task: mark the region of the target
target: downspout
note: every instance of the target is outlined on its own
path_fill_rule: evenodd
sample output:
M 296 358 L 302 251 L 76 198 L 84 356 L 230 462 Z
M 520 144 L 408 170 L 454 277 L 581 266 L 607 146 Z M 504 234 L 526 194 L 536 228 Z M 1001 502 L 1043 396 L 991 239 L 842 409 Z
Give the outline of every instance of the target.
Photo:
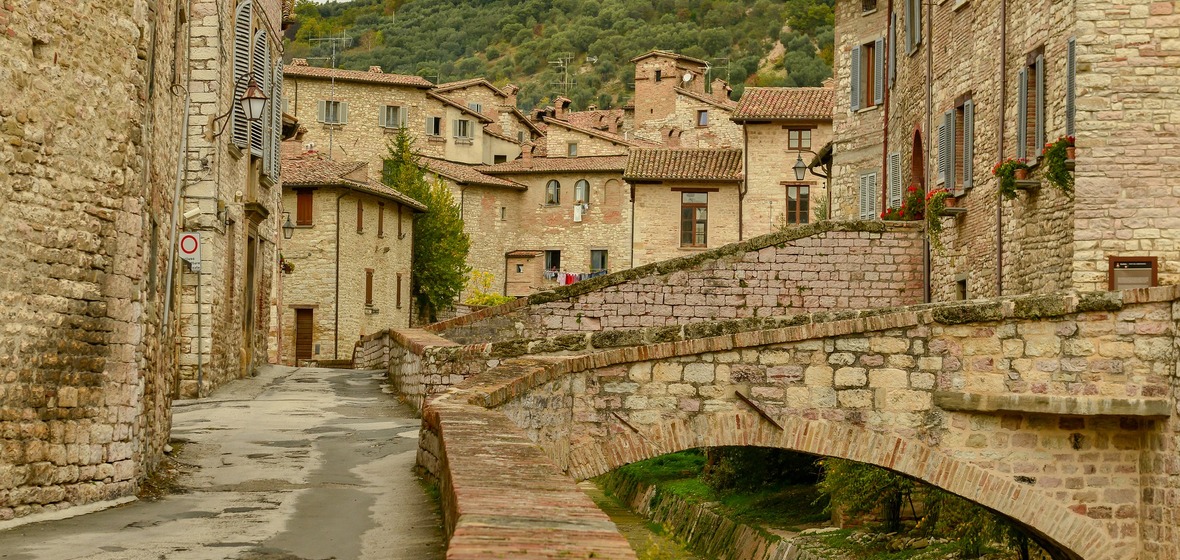
M 173 297 L 176 254 L 180 224 L 181 194 L 182 189 L 187 180 L 187 157 L 190 113 L 191 109 L 191 77 L 192 73 L 191 54 L 192 49 L 191 30 L 192 26 L 189 22 L 186 40 L 187 72 L 185 83 L 185 90 L 184 111 L 180 131 L 181 136 L 177 162 L 176 177 L 173 200 L 171 238 L 168 251 L 166 300 L 164 308 L 163 323 L 161 330 L 162 336 L 168 334 L 170 327 L 169 320 Z M 187 14 L 191 21 L 191 0 L 187 7 Z M 201 311 L 198 307 L 198 316 Z
M 333 333 L 334 341 L 333 360 L 338 360 L 339 326 L 340 289 L 340 202 L 342 198 L 350 194 L 350 190 L 346 189 L 336 198 L 335 231 L 335 278 L 334 321 L 334 326 Z
M 633 182 L 630 186 L 631 212 L 631 247 L 630 264 L 629 268 L 635 268 L 634 256 L 635 230 L 635 210 L 636 188 L 635 184 Z
M 743 124 L 742 128 L 743 134 L 743 176 L 741 186 L 739 190 L 738 222 L 739 230 L 739 241 L 744 240 L 744 229 L 743 225 L 744 209 L 744 197 L 748 190 L 749 161 L 748 134 L 747 127 Z M 773 215 L 771 218 L 773 223 Z
M 882 175 L 885 179 L 882 183 L 879 193 L 882 212 L 888 207 L 888 199 L 889 181 L 893 178 L 889 177 L 890 170 L 888 164 L 889 142 L 889 106 L 891 89 L 889 77 L 894 68 L 885 66 L 885 75 L 881 77 L 884 86 L 883 99 L 883 130 Z M 892 31 L 886 39 L 886 53 L 880 53 L 876 56 L 882 56 L 896 66 L 896 57 L 889 57 L 887 53 L 895 51 L 894 39 L 897 31 L 890 25 L 893 15 L 893 1 L 889 0 L 887 4 L 886 21 L 886 29 Z
M 1006 72 L 1007 50 L 1007 0 L 1001 0 L 1000 29 L 1001 52 L 999 70 L 999 80 L 998 141 L 998 152 L 997 161 L 1003 161 L 1005 149 L 1005 137 L 1004 133 L 1006 109 Z M 995 222 L 996 232 L 996 296 L 1003 296 L 1003 268 L 1002 203 L 1003 199 L 997 189 Z
M 933 63 L 932 46 L 933 40 L 932 33 L 933 1 L 926 4 L 927 9 L 925 41 L 926 59 L 926 74 L 925 78 L 926 94 L 926 104 L 925 127 L 927 134 L 927 146 L 931 137 L 932 123 L 932 81 Z M 925 249 L 924 254 L 924 301 L 929 303 L 932 299 L 931 277 L 932 273 L 932 257 L 929 236 L 927 235 L 924 242 Z M 931 150 L 926 149 L 923 160 L 924 176 L 928 184 L 930 180 L 930 164 Z
M 196 288 L 197 314 L 197 398 L 202 397 L 203 377 L 203 314 L 202 310 L 203 306 L 200 273 L 198 273 Z

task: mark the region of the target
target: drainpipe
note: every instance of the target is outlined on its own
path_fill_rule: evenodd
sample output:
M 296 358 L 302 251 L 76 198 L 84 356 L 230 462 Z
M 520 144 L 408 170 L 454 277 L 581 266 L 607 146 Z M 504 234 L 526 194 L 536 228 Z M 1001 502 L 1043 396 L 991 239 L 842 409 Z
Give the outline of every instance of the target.
M 179 221 L 181 214 L 181 191 L 187 180 L 187 157 L 189 130 L 189 122 L 191 110 L 191 76 L 192 72 L 191 55 L 192 48 L 191 33 L 192 23 L 188 23 L 187 44 L 186 49 L 188 60 L 185 90 L 184 111 L 180 131 L 181 136 L 177 162 L 176 177 L 173 200 L 171 238 L 168 250 L 166 300 L 163 312 L 162 336 L 167 334 L 171 328 L 169 320 L 173 297 L 176 253 L 180 225 Z M 186 8 L 188 17 L 192 19 L 191 0 Z
M 888 186 L 891 179 L 889 175 L 890 171 L 888 164 L 889 142 L 889 119 L 890 97 L 891 91 L 889 77 L 890 73 L 895 71 L 894 68 L 885 66 L 885 75 L 881 77 L 884 86 L 883 99 L 883 130 L 882 175 L 885 179 L 882 183 L 879 193 L 882 212 L 888 207 Z M 875 56 L 884 56 L 886 61 L 890 61 L 889 52 L 895 52 L 894 40 L 897 33 L 890 24 L 893 15 L 892 8 L 894 3 L 890 0 L 887 4 L 886 21 L 886 30 L 894 30 L 886 39 L 886 53 L 879 53 Z M 891 62 L 896 66 L 896 56 Z
M 339 326 L 340 293 L 340 202 L 342 198 L 348 195 L 352 191 L 346 190 L 336 197 L 335 232 L 335 277 L 334 324 L 333 335 L 334 339 L 333 360 L 338 360 Z
M 631 233 L 630 268 L 635 268 L 634 259 L 635 227 L 635 210 L 636 188 L 635 184 L 633 182 L 630 186 L 631 210 Z
M 203 330 L 203 313 L 202 309 L 203 305 L 201 288 L 202 282 L 201 275 L 198 271 L 197 278 L 196 292 L 197 308 L 197 398 L 202 397 L 203 377 L 203 339 L 204 335 Z
M 749 159 L 748 138 L 748 132 L 744 123 L 742 127 L 743 135 L 743 177 L 739 192 L 738 222 L 739 230 L 739 241 L 744 240 L 744 229 L 743 225 L 744 209 L 744 197 L 748 190 Z M 771 221 L 773 225 L 773 212 L 772 210 Z
M 997 130 L 998 138 L 998 152 L 997 161 L 1003 161 L 1005 146 L 1004 136 L 1006 105 L 1006 71 L 1007 49 L 1007 0 L 1002 0 L 1001 4 L 1000 23 L 1000 37 L 1001 47 L 999 71 L 999 95 L 998 126 Z M 1003 272 L 1002 199 L 997 188 L 995 221 L 996 233 L 996 296 L 1003 296 Z
M 932 34 L 933 2 L 926 3 L 927 10 L 925 39 L 926 61 L 926 74 L 925 78 L 926 94 L 926 104 L 925 127 L 928 140 L 924 147 L 928 145 L 932 128 L 932 82 L 933 62 L 932 45 L 933 39 Z M 924 301 L 929 303 L 932 299 L 932 257 L 931 248 L 928 236 L 924 236 Z M 928 183 L 931 177 L 930 160 L 930 150 L 926 148 L 923 161 L 925 179 Z

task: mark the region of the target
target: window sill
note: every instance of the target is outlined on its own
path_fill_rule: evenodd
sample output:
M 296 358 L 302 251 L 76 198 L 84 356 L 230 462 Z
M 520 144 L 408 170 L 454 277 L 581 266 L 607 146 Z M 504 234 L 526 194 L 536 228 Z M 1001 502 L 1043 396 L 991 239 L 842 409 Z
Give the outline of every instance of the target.
M 969 4 L 969 0 L 957 0 L 952 7 L 952 11 L 958 11 L 964 7 Z
M 241 148 L 235 144 L 229 143 L 227 151 L 232 158 L 236 160 L 240 160 L 244 154 Z
M 439 136 L 427 135 L 427 143 L 446 143 L 446 138 Z
M 320 124 L 325 128 L 333 130 L 341 130 L 346 123 L 330 122 L 326 122 L 320 121 Z
M 405 128 L 404 124 L 403 126 L 397 127 L 388 127 L 390 126 L 381 127 L 384 132 L 388 134 L 395 134 Z
M 455 144 L 463 145 L 469 145 L 473 144 L 473 139 L 465 137 L 454 137 Z
M 876 110 L 880 108 L 880 105 L 874 105 L 862 108 L 857 110 L 852 113 L 859 114 L 871 112 Z
M 868 16 L 878 13 L 878 8 L 874 8 L 866 11 L 862 11 L 861 15 L 864 16 Z
M 708 250 L 708 246 L 682 246 L 677 249 L 681 251 L 696 252 L 704 251 Z
M 294 227 L 297 229 L 310 229 L 314 227 L 314 224 L 296 224 Z

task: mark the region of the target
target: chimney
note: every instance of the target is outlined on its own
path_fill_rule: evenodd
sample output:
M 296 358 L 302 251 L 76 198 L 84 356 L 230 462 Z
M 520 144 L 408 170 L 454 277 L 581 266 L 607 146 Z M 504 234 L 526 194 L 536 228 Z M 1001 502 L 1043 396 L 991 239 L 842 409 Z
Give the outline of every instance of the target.
M 619 126 L 622 120 L 622 117 L 608 117 L 608 132 L 614 134 L 618 134 Z
M 379 66 L 373 65 L 375 66 L 370 66 L 368 71 L 371 73 L 379 73 L 377 74 L 383 73 L 382 68 Z
M 517 93 L 520 88 L 512 84 L 509 84 L 500 89 L 508 96 L 508 97 L 505 103 L 514 107 L 517 105 Z
M 559 120 L 566 120 L 569 106 L 573 101 L 564 97 L 558 97 L 554 102 L 555 113 L 554 117 Z
M 598 110 L 598 108 L 597 104 L 589 104 L 587 108 L 588 111 L 594 111 Z
M 732 91 L 732 89 L 726 81 L 720 78 L 715 78 L 711 85 L 713 96 L 717 99 L 725 101 L 730 100 L 729 95 Z
M 308 66 L 307 58 L 293 58 L 291 64 L 294 66 Z
M 521 145 L 521 157 L 524 167 L 528 168 L 532 168 L 532 163 L 534 146 L 531 142 L 527 142 Z

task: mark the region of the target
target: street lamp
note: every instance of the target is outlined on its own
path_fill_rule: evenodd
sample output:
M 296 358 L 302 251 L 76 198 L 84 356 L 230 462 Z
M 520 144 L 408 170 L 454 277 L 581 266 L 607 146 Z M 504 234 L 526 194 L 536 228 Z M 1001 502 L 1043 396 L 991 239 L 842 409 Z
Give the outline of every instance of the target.
M 262 90 L 253 79 L 251 79 L 243 95 L 239 101 L 242 107 L 248 121 L 254 122 L 261 119 L 265 104 L 268 98 Z
M 800 151 L 798 157 L 797 155 L 797 160 L 793 166 L 794 173 L 795 173 L 796 180 L 801 181 L 803 180 L 807 170 L 807 164 L 803 161 L 801 155 Z
M 281 227 L 283 236 L 283 238 L 288 240 L 292 238 L 295 227 L 292 223 L 290 219 L 289 212 L 284 212 L 285 222 Z

